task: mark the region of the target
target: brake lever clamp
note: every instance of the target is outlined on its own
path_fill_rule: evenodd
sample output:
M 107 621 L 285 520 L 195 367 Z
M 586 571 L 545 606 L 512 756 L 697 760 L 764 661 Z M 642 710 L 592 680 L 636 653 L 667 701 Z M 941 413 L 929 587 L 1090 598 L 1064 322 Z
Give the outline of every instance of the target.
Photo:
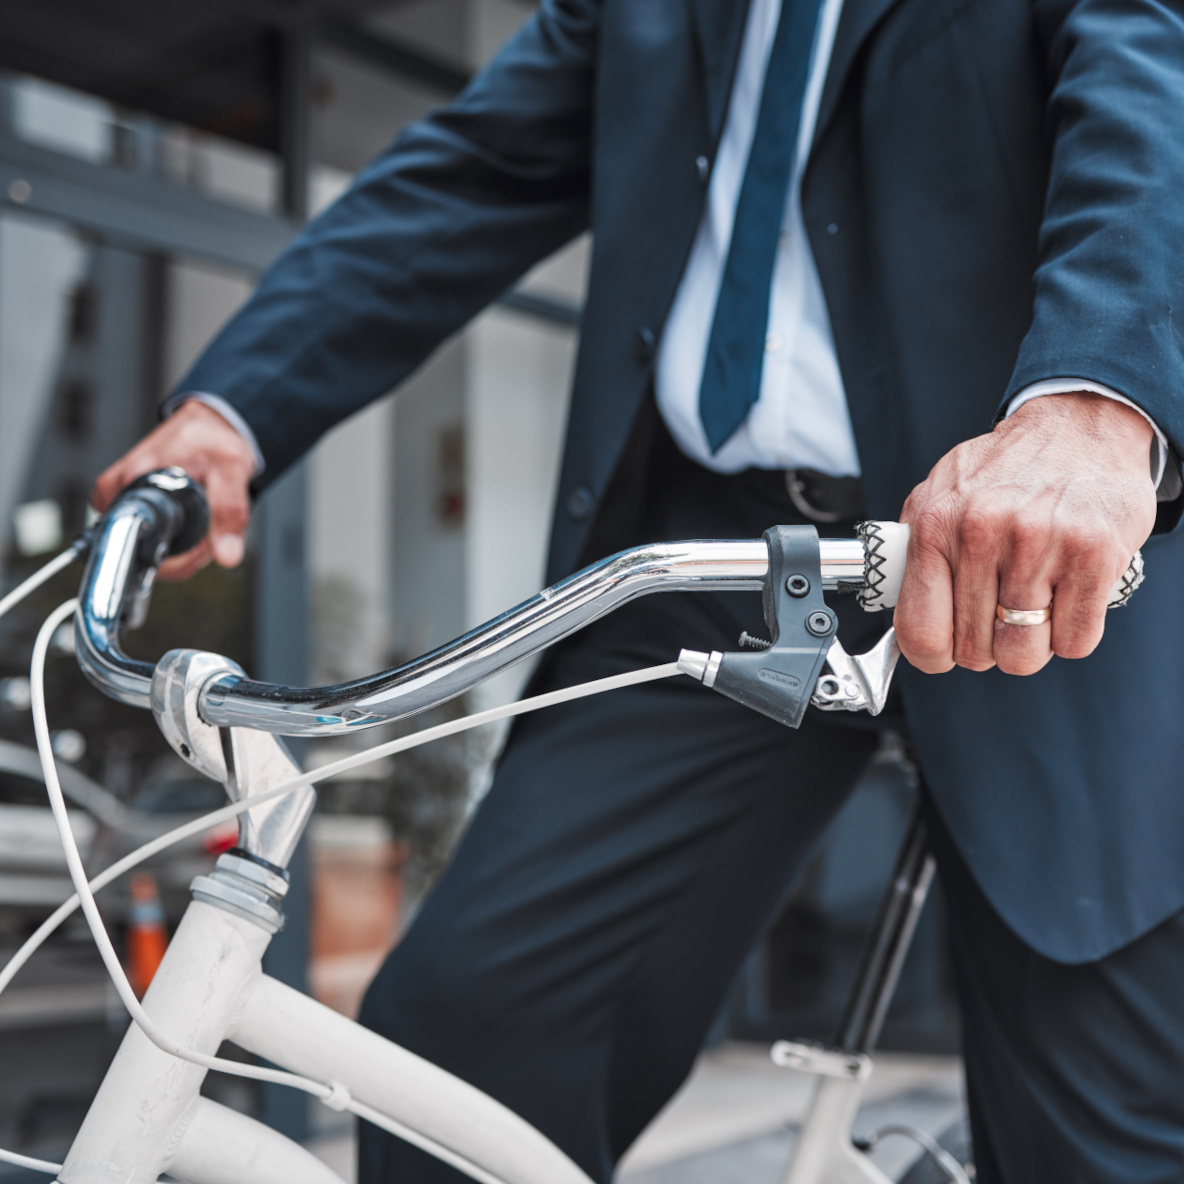
M 768 569 L 762 593 L 763 615 L 772 640 L 768 647 L 758 652 L 704 653 L 683 650 L 679 659 L 679 668 L 714 690 L 789 727 L 799 728 L 813 694 L 837 628 L 837 617 L 824 601 L 818 535 L 813 526 L 778 526 L 763 532 L 768 551 Z

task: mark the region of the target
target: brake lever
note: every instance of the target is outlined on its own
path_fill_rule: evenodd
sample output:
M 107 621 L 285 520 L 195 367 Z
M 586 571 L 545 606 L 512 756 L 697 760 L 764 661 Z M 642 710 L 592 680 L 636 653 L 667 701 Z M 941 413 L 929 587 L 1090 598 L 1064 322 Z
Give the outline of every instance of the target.
M 823 601 L 818 535 L 813 526 L 778 527 L 764 532 L 769 558 L 762 599 L 763 615 L 772 640 L 758 643 L 759 653 L 680 652 L 678 668 L 706 686 L 789 727 L 800 727 L 809 704 L 825 710 L 865 711 L 874 716 L 883 711 L 900 651 L 891 627 L 868 653 L 850 656 L 837 638 L 837 618 Z
M 768 551 L 768 566 L 763 583 L 762 610 L 771 639 L 756 652 L 703 653 L 683 650 L 679 658 L 679 668 L 715 691 L 786 726 L 800 727 L 832 647 L 838 623 L 836 615 L 824 602 L 818 534 L 814 526 L 777 526 L 763 532 Z
M 874 716 L 882 713 L 901 652 L 892 627 L 867 654 L 849 655 L 835 635 L 838 620 L 822 599 L 819 541 L 813 526 L 781 526 L 764 532 L 769 561 L 763 585 L 763 611 L 771 641 L 742 635 L 739 644 L 753 646 L 759 653 L 680 652 L 678 668 L 704 685 L 787 726 L 799 728 L 809 704 L 826 711 L 865 711 Z M 868 521 L 857 527 L 864 549 L 863 576 L 865 583 L 858 596 L 865 611 L 887 610 L 897 605 L 910 533 L 907 524 Z M 1123 575 L 1115 584 L 1108 599 L 1108 608 L 1124 606 L 1143 581 L 1144 559 L 1137 551 Z
M 889 628 L 876 645 L 864 655 L 849 655 L 837 637 L 833 638 L 827 652 L 824 672 L 818 680 L 811 698 L 812 705 L 826 711 L 865 711 L 874 716 L 880 714 L 885 705 L 894 671 L 901 653 L 893 628 Z

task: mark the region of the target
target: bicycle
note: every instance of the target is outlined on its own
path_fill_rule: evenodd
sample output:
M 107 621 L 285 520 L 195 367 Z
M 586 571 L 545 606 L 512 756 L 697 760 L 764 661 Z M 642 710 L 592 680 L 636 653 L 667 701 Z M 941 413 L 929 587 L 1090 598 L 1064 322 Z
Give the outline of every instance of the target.
M 34 724 L 46 785 L 76 891 L 0 972 L 0 992 L 61 921 L 81 907 L 118 993 L 133 1020 L 62 1166 L 3 1151 L 2 1160 L 54 1174 L 62 1184 L 146 1184 L 164 1172 L 194 1184 L 341 1184 L 313 1154 L 255 1120 L 200 1096 L 201 1081 L 210 1068 L 297 1088 L 405 1139 L 484 1184 L 591 1184 L 566 1154 L 513 1112 L 466 1083 L 261 972 L 262 954 L 282 922 L 288 862 L 312 814 L 315 782 L 371 760 L 471 727 L 601 691 L 681 674 L 795 728 L 811 703 L 825 710 L 882 711 L 899 653 L 891 628 L 867 655 L 847 655 L 823 591 L 854 590 L 867 609 L 892 608 L 903 572 L 908 528 L 894 523 L 863 523 L 857 539 L 820 541 L 813 527 L 772 527 L 761 540 L 669 543 L 634 548 L 592 565 L 440 649 L 393 670 L 330 688 L 292 688 L 252 682 L 234 662 L 215 654 L 178 648 L 153 665 L 129 659 L 119 648 L 120 629 L 143 621 L 159 563 L 194 546 L 206 532 L 207 513 L 201 489 L 179 470 L 162 470 L 129 486 L 86 538 L 0 602 L 0 613 L 73 559 L 88 554 L 79 597 L 50 613 L 37 638 L 31 672 Z M 232 803 L 149 842 L 87 883 L 70 829 L 50 741 L 42 675 L 50 637 L 73 615 L 77 661 L 95 687 L 122 702 L 151 710 L 168 745 L 191 766 L 225 786 Z M 400 719 L 448 700 L 637 596 L 653 591 L 761 590 L 770 638 L 741 653 L 683 651 L 675 662 L 546 694 L 422 731 L 302 774 L 279 737 L 339 735 Z M 771 1051 L 775 1062 L 816 1076 L 815 1094 L 785 1176 L 785 1184 L 889 1184 L 852 1140 L 851 1130 L 874 1047 L 935 867 L 919 816 L 909 831 L 835 1048 L 780 1041 Z M 233 817 L 239 818 L 239 844 L 190 885 L 193 898 L 141 1005 L 133 994 L 94 903 L 94 892 L 170 844 Z M 280 1069 L 223 1061 L 213 1055 L 226 1038 Z M 1124 604 L 1143 577 L 1138 554 L 1110 599 Z M 926 1148 L 948 1180 L 966 1182 L 961 1165 L 935 1145 Z

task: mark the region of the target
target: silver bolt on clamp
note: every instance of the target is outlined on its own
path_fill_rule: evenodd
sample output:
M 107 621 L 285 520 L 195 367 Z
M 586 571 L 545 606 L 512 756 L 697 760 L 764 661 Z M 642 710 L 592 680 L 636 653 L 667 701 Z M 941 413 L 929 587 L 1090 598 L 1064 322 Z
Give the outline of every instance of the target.
M 868 1055 L 805 1042 L 777 1041 L 770 1051 L 771 1061 L 779 1067 L 789 1068 L 819 1076 L 824 1076 L 855 1081 L 864 1081 L 871 1075 L 872 1061 Z

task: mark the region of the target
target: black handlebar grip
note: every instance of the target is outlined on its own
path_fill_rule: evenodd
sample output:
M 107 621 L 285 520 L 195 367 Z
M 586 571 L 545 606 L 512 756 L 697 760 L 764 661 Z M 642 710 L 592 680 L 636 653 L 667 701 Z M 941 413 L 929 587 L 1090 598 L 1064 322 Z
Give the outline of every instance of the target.
M 121 493 L 118 500 L 128 496 L 135 496 L 151 505 L 160 516 L 164 537 L 168 544 L 166 555 L 173 556 L 189 551 L 201 541 L 209 527 L 209 509 L 204 490 L 180 468 L 170 467 L 144 475 L 128 485 Z

